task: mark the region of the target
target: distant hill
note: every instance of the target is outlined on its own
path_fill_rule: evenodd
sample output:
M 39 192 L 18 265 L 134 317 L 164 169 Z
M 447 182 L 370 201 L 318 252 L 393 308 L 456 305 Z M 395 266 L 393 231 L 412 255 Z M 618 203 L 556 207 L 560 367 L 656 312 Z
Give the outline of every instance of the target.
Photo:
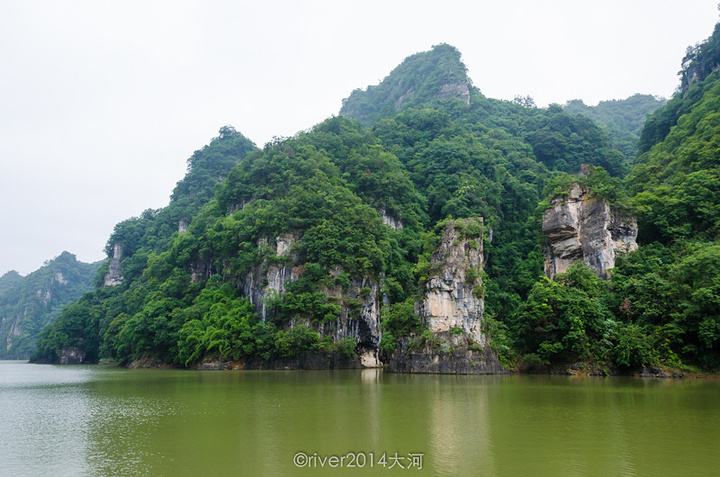
M 636 94 L 626 99 L 602 101 L 595 106 L 588 106 L 580 99 L 569 101 L 562 108 L 567 112 L 573 114 L 580 114 L 591 119 L 604 128 L 607 132 L 614 146 L 624 154 L 630 164 L 632 163 L 637 155 L 637 144 L 647 117 L 656 110 L 666 104 L 667 100 L 650 95 Z
M 44 327 L 55 320 L 65 305 L 74 301 L 93 288 L 95 275 L 101 263 L 88 264 L 77 261 L 75 256 L 64 251 L 60 256 L 47 262 L 43 267 L 23 277 L 15 271 L 11 271 L 0 277 L 0 359 L 28 359 L 34 353 L 37 336 Z

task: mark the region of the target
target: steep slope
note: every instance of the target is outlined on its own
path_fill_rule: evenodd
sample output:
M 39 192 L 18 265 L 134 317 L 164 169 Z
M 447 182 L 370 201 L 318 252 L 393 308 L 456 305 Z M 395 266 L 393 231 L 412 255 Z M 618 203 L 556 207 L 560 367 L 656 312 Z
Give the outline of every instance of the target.
M 720 24 L 716 24 L 712 35 L 707 39 L 692 47 L 688 47 L 686 54 L 682 61 L 681 82 L 681 90 L 683 94 L 687 94 L 692 86 L 697 83 L 702 82 L 711 74 L 720 71 Z
M 718 241 L 720 234 L 720 74 L 716 71 L 720 60 L 720 27 L 716 27 L 710 38 L 690 51 L 683 63 L 681 90 L 668 104 L 650 117 L 642 136 L 642 153 L 628 178 L 628 186 L 637 208 L 642 253 L 628 258 L 628 263 L 619 269 L 618 280 L 619 288 L 627 300 L 627 318 L 633 323 L 665 339 L 662 348 L 667 359 L 695 364 L 712 369 L 720 367 L 720 257 Z
M 177 184 L 168 206 L 158 210 L 147 209 L 142 214 L 117 224 L 106 246 L 108 258 L 100 268 L 95 285 L 95 291 L 87 293 L 76 303 L 64 308 L 58 320 L 51 326 L 45 328 L 39 337 L 37 350 L 32 360 L 47 362 L 59 362 L 64 351 L 83 357 L 78 361 L 89 362 L 97 361 L 106 346 L 104 336 L 113 319 L 126 310 L 128 302 L 135 303 L 142 297 L 137 290 L 145 283 L 143 275 L 145 268 L 158 259 L 156 255 L 170 247 L 173 237 L 186 229 L 204 205 L 214 196 L 216 188 L 235 165 L 256 148 L 252 142 L 229 126 L 224 126 L 209 144 L 194 153 L 187 161 L 188 169 L 185 177 Z M 133 298 L 134 293 L 140 295 Z
M 613 209 L 606 200 L 593 198 L 591 192 L 575 182 L 567 196 L 554 198 L 549 209 L 543 213 L 542 230 L 548 240 L 545 250 L 545 275 L 552 280 L 558 273 L 565 273 L 574 262 L 581 261 L 603 278 L 607 278 L 609 270 L 615 268 L 616 255 L 637 250 L 636 240 L 638 229 L 635 219 Z
M 712 37 L 692 50 L 684 60 L 680 90 L 666 105 L 649 116 L 641 135 L 638 156 L 627 178 L 624 192 L 621 184 L 606 177 L 594 184 L 596 198 L 611 200 L 637 215 L 639 250 L 626 254 L 615 254 L 615 268 L 607 271 L 610 280 L 600 281 L 595 272 L 577 260 L 553 281 L 541 280 L 534 285 L 510 322 L 516 348 L 537 366 L 576 363 L 577 370 L 591 362 L 603 369 L 609 365 L 626 372 L 652 366 L 656 375 L 663 366 L 672 368 L 676 376 L 687 370 L 718 370 L 720 366 L 720 228 L 720 73 L 713 71 L 718 63 L 716 46 L 720 40 L 720 29 L 716 27 Z M 554 233 L 557 247 L 573 252 L 573 237 L 569 234 L 572 212 L 562 208 L 573 201 L 571 189 L 549 187 L 555 208 L 546 214 L 545 232 Z M 559 177 L 568 185 L 579 179 Z
M 677 94 L 668 104 L 650 117 L 641 137 L 641 154 L 628 180 L 629 189 L 635 195 L 640 213 L 641 233 L 640 238 L 647 243 L 656 240 L 667 243 L 680 238 L 695 238 L 714 241 L 720 232 L 716 210 L 720 191 L 720 151 L 720 72 L 709 72 L 705 77 L 695 77 L 684 93 Z M 713 45 L 719 41 L 720 29 L 716 28 L 712 37 L 698 49 L 705 52 L 705 45 Z M 687 65 L 683 77 L 684 85 L 689 71 L 706 70 L 705 66 L 695 68 L 694 62 Z M 711 59 L 699 54 L 697 61 L 712 64 Z
M 35 344 L 40 331 L 47 325 L 55 320 L 64 306 L 76 300 L 84 293 L 92 289 L 93 281 L 100 263 L 88 264 L 77 261 L 75 256 L 65 251 L 61 255 L 49 261 L 43 267 L 23 277 L 13 270 L 0 277 L 0 359 L 28 359 L 35 350 Z

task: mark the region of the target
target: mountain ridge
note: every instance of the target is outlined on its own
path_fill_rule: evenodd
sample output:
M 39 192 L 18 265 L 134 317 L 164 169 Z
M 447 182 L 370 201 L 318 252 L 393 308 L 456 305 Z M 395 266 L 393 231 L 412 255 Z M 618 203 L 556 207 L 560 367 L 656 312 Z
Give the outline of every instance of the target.
M 633 184 L 656 172 L 649 151 L 659 151 L 659 142 L 643 151 L 634 165 L 614 145 L 607 133 L 589 118 L 564 111 L 558 104 L 543 109 L 486 98 L 470 83 L 456 48 L 442 44 L 427 52 L 411 55 L 376 86 L 352 92 L 338 115 L 290 138 L 276 140 L 259 149 L 229 128 L 202 150 L 212 162 L 195 159 L 189 172 L 203 179 L 191 207 L 186 215 L 178 202 L 118 225 L 107 246 L 108 255 L 117 243 L 123 244 L 119 265 L 122 278 L 115 286 L 99 286 L 66 309 L 41 338 L 36 359 L 57 363 L 64 356 L 82 356 L 85 363 L 107 358 L 126 364 L 140 360 L 194 368 L 208 362 L 246 368 L 284 366 L 376 366 L 393 361 L 395 370 L 430 372 L 496 372 L 498 361 L 508 368 L 529 364 L 553 366 L 582 361 L 621 370 L 652 364 L 687 363 L 712 367 L 718 358 L 714 324 L 702 309 L 686 308 L 695 325 L 686 327 L 680 319 L 658 326 L 645 307 L 653 273 L 661 273 L 673 291 L 673 306 L 680 306 L 693 295 L 685 290 L 691 262 L 714 263 L 714 245 L 693 245 L 680 256 L 670 249 L 672 236 L 662 246 L 647 242 L 648 225 L 671 216 Z M 564 194 L 579 181 L 587 191 L 585 199 L 639 213 L 641 250 L 615 258 L 615 269 L 606 281 L 581 263 L 571 264 L 551 282 L 544 277 L 542 205 Z M 704 112 L 689 102 L 700 86 L 693 86 L 684 100 L 675 98 L 648 119 L 675 115 L 674 105 L 681 101 L 697 120 L 679 124 L 704 124 Z M 644 275 L 636 264 L 640 258 L 664 253 L 672 257 L 673 266 Z M 463 366 L 432 367 L 431 360 L 452 360 L 456 351 L 463 355 Z M 481 253 L 468 267 L 449 257 L 474 256 Z M 469 322 L 460 313 L 473 317 L 472 331 L 456 324 Z M 622 179 L 630 169 L 630 197 Z M 706 296 L 714 296 L 712 280 L 704 287 Z M 444 237 L 449 229 L 460 231 L 454 240 Z M 221 174 L 212 171 L 212 163 L 223 164 Z M 681 133 L 654 135 L 672 139 Z M 443 299 L 425 299 L 431 291 Z M 716 91 L 708 83 L 703 92 Z M 685 237 L 694 238 L 691 226 Z

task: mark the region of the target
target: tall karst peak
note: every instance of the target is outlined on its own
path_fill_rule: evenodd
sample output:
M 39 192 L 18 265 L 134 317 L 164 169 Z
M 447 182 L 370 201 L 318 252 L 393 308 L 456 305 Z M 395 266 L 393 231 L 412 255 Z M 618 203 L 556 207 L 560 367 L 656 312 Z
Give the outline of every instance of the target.
M 456 48 L 448 44 L 443 43 L 435 46 L 429 51 L 417 53 L 408 57 L 377 85 L 369 86 L 365 90 L 355 89 L 348 98 L 344 99 L 340 115 L 355 119 L 365 124 L 372 124 L 385 117 L 393 115 L 407 107 L 420 107 L 425 104 L 440 100 L 457 99 L 469 105 L 472 85 L 467 75 L 467 68 L 461 60 L 461 54 Z

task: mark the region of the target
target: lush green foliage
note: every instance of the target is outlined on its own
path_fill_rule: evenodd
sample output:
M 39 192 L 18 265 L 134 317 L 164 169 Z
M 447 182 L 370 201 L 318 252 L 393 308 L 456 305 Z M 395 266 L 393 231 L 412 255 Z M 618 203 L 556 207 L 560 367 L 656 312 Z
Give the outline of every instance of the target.
M 686 93 L 695 82 L 701 82 L 712 73 L 717 71 L 720 64 L 720 24 L 716 24 L 713 34 L 706 40 L 692 47 L 688 47 L 686 54 L 682 61 L 681 80 L 681 92 Z
M 527 141 L 532 145 L 535 156 L 552 170 L 577 173 L 583 163 L 604 167 L 611 175 L 620 176 L 624 175 L 627 165 L 627 161 L 620 152 L 614 149 L 608 136 L 591 120 L 583 116 L 567 114 L 558 106 L 551 106 L 546 114 L 538 117 L 535 121 L 535 129 L 527 134 Z
M 391 352 L 397 347 L 397 339 L 407 337 L 414 333 L 422 332 L 423 328 L 418 316 L 414 312 L 414 301 L 411 297 L 402 302 L 397 303 L 384 307 L 382 311 L 382 319 L 381 323 L 383 333 L 381 341 L 379 346 L 382 351 Z
M 443 87 L 459 85 L 469 86 L 469 80 L 466 75 L 466 66 L 461 62 L 459 51 L 447 44 L 435 45 L 430 52 L 417 53 L 407 58 L 397 67 L 378 86 L 370 86 L 365 90 L 358 89 L 345 99 L 340 114 L 357 120 L 365 124 L 372 124 L 383 118 L 394 116 L 397 112 L 410 107 L 416 107 L 447 98 Z
M 615 324 L 606 304 L 609 286 L 581 262 L 577 262 L 568 269 L 567 273 L 558 275 L 555 281 L 543 279 L 535 284 L 529 294 L 526 302 L 520 305 L 514 319 L 515 332 L 522 353 L 533 353 L 550 362 L 556 361 L 571 362 L 603 358 L 612 347 L 610 340 Z
M 720 369 L 720 287 L 720 246 L 716 241 L 720 234 L 720 144 L 720 78 L 707 68 L 716 63 L 720 32 L 717 28 L 712 38 L 690 51 L 683 66 L 683 91 L 648 118 L 640 140 L 640 155 L 627 178 L 625 191 L 622 184 L 597 171 L 581 179 L 560 174 L 547 184 L 546 193 L 550 198 L 561 195 L 577 182 L 616 206 L 628 203 L 638 214 L 640 250 L 618 259 L 608 283 L 593 281 L 589 275 L 578 286 L 568 283 L 568 277 L 582 268 L 578 265 L 552 283 L 546 280 L 536 283 L 513 319 L 516 342 L 522 352 L 549 363 L 590 360 L 625 369 L 655 364 L 679 367 L 687 364 L 708 369 Z
M 352 94 L 342 112 L 373 125 L 371 129 L 345 117 L 334 117 L 297 136 L 267 144 L 262 150 L 253 150 L 249 141 L 229 127 L 188 161 L 188 175 L 178 184 L 168 207 L 119 224 L 107 245 L 108 254 L 115 243 L 123 244 L 123 283 L 115 289 L 101 287 L 78 306 L 93 307 L 93 325 L 83 328 L 101 343 L 98 355 L 123 361 L 149 356 L 186 366 L 210 354 L 222 359 L 265 359 L 296 356 L 299 350 L 354 353 L 355 343 L 326 341 L 338 318 L 358 314 L 367 283 L 379 283 L 387 304 L 383 313 L 383 346 L 389 350 L 395 339 L 421 330 L 411 303 L 426 278 L 431 255 L 439 235 L 434 226 L 447 218 L 483 217 L 486 229 L 484 288 L 488 311 L 501 323 L 509 318 L 542 272 L 535 211 L 550 169 L 576 173 L 584 161 L 621 173 L 623 161 L 600 128 L 583 117 L 566 114 L 558 107 L 539 109 L 485 98 L 470 85 L 456 49 L 442 44 L 430 52 L 414 55 L 392 72 L 380 86 Z M 240 296 L 250 276 L 261 276 L 270 266 L 295 268 L 300 278 L 284 285 L 282 293 L 268 294 L 263 319 L 253 318 Z M 443 88 L 449 84 L 466 85 L 470 103 L 444 96 Z M 278 257 L 273 244 L 281 236 L 294 237 L 291 251 Z M 46 349 L 58 350 L 60 328 L 49 332 Z M 253 333 L 264 337 L 262 347 L 245 342 Z M 190 224 L 184 234 L 176 231 L 180 220 Z
M 92 359 L 109 358 L 122 362 L 148 357 L 187 367 L 206 359 L 255 361 L 297 358 L 308 352 L 355 357 L 358 350 L 376 346 L 391 353 L 401 338 L 414 335 L 418 344 L 434 339 L 414 311 L 415 300 L 425 283 L 445 219 L 483 217 L 485 237 L 482 282 L 491 348 L 509 365 L 523 353 L 530 362 L 551 364 L 588 361 L 619 368 L 634 368 L 651 364 L 720 366 L 720 274 L 718 190 L 719 85 L 711 73 L 651 115 L 640 139 L 640 156 L 630 164 L 631 135 L 638 135 L 638 124 L 660 101 L 640 94 L 621 102 L 605 102 L 592 109 L 573 101 L 565 107 L 537 108 L 527 99 L 518 103 L 488 99 L 469 83 L 457 49 L 443 45 L 410 57 L 377 86 L 354 91 L 337 116 L 293 137 L 274 141 L 258 149 L 229 126 L 188 161 L 188 175 L 178 185 L 167 207 L 118 224 L 107 248 L 123 244 L 122 285 L 98 288 L 64 310 L 54 326 L 44 330 L 37 356 L 55 361 L 64 346 L 78 346 Z M 552 281 L 544 279 L 540 235 L 540 214 L 551 198 L 563 194 L 576 182 L 615 209 L 638 210 L 643 248 L 619 259 L 607 282 L 579 263 Z M 380 344 L 340 333 L 340 321 L 357 318 L 372 293 L 382 301 Z M 465 86 L 470 96 L 457 99 Z M 179 221 L 190 225 L 178 232 Z M 0 285 L 9 288 L 10 275 Z
M 587 117 L 603 127 L 606 131 L 614 147 L 618 149 L 624 155 L 628 162 L 632 164 L 637 154 L 637 144 L 645 122 L 648 116 L 666 103 L 666 100 L 650 95 L 636 94 L 626 99 L 620 100 L 601 101 L 595 106 L 587 106 L 581 99 L 569 101 L 563 106 L 564 111 L 573 114 L 579 114 Z
M 605 200 L 613 210 L 631 215 L 634 211 L 634 205 L 626 191 L 623 182 L 618 178 L 612 177 L 600 167 L 586 169 L 583 174 L 578 176 L 565 173 L 556 173 L 547 181 L 544 191 L 545 198 L 541 201 L 538 207 L 538 212 L 542 212 L 549 208 L 552 199 L 566 197 L 576 185 L 588 193 L 588 196 L 596 200 Z
M 656 122 L 670 114 L 681 114 L 663 139 L 638 158 L 637 164 L 628 179 L 629 188 L 635 195 L 640 219 L 643 240 L 647 242 L 658 240 L 666 243 L 677 238 L 715 239 L 720 232 L 718 205 L 720 189 L 720 112 L 720 84 L 717 74 L 713 74 L 700 83 L 693 85 L 686 95 L 676 97 L 667 106 L 669 113 L 661 109 L 655 116 Z M 657 127 L 649 122 L 651 128 Z

